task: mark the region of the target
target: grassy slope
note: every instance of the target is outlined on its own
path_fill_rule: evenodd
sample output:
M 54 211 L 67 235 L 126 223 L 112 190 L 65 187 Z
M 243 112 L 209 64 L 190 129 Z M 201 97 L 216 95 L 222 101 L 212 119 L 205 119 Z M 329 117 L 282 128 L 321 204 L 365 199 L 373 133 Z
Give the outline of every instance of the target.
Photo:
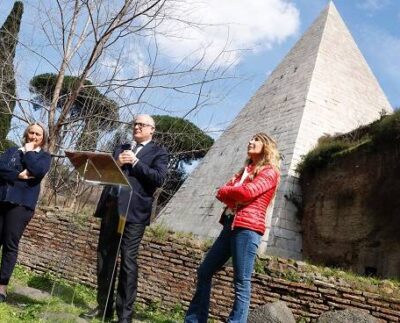
M 73 317 L 77 317 L 81 313 L 86 311 L 90 308 L 95 306 L 95 290 L 79 284 L 73 284 L 45 275 L 38 275 L 27 270 L 17 265 L 10 285 L 7 303 L 0 304 L 0 323 L 29 322 L 33 323 L 42 322 L 61 322 L 77 322 Z M 136 307 L 137 318 L 144 322 L 165 323 L 183 322 L 183 312 L 180 306 L 178 306 L 170 312 L 161 311 L 158 304 L 153 304 L 145 308 L 140 306 Z M 20 286 L 28 286 L 50 293 L 53 291 L 53 296 L 44 300 L 40 300 L 12 293 L 17 285 Z M 71 319 L 65 318 L 54 319 L 54 315 L 62 315 L 65 314 Z M 92 323 L 97 323 L 101 320 L 93 320 Z M 55 280 L 57 283 L 53 284 Z

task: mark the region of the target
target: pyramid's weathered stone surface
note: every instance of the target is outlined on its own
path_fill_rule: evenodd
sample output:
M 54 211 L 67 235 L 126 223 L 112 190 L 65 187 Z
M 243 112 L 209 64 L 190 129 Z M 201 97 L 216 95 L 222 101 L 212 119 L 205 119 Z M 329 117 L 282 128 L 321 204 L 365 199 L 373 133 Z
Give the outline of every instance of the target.
M 260 131 L 267 132 L 275 138 L 284 157 L 281 166 L 282 175 L 280 186 L 273 206 L 269 209 L 268 225 L 269 229 L 263 239 L 261 251 L 273 255 L 300 259 L 302 255 L 301 224 L 296 215 L 296 208 L 289 197 L 300 195 L 295 169 L 302 156 L 308 152 L 322 135 L 345 132 L 377 119 L 382 111 L 391 112 L 392 108 L 332 2 L 330 3 L 313 24 L 282 61 L 216 142 L 203 160 L 163 210 L 159 220 L 169 227 L 177 231 L 191 232 L 204 237 L 216 237 L 221 229 L 218 221 L 222 206 L 215 198 L 216 189 L 230 178 L 244 163 L 247 143 L 252 135 Z

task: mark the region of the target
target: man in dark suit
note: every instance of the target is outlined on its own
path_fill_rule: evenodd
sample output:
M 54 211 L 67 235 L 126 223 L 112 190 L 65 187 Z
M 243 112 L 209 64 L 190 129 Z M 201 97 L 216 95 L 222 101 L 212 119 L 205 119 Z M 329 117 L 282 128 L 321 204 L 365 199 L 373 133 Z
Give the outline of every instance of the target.
M 145 227 L 150 224 L 153 196 L 157 188 L 163 184 L 167 173 L 168 155 L 166 150 L 153 142 L 152 137 L 155 130 L 154 120 L 148 115 L 138 115 L 135 119 L 133 125 L 133 135 L 136 145 L 133 150 L 125 145 L 118 147 L 114 153 L 114 158 L 128 178 L 133 192 L 126 188 L 116 187 L 106 187 L 103 191 L 96 209 L 95 216 L 102 217 L 98 248 L 98 257 L 97 270 L 98 286 L 97 297 L 98 307 L 87 313 L 81 315 L 85 318 L 103 317 L 108 320 L 113 317 L 113 301 L 116 272 L 115 262 L 120 246 L 121 258 L 116 300 L 116 310 L 118 317 L 118 322 L 123 323 L 132 322 L 133 306 L 137 292 L 138 267 L 137 260 L 140 243 L 145 231 Z M 123 231 L 122 236 L 119 231 Z

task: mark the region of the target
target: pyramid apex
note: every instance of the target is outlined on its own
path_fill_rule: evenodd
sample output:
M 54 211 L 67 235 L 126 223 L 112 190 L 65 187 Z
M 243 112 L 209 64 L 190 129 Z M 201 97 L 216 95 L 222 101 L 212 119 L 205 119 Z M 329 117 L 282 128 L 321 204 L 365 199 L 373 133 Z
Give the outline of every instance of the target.
M 336 6 L 337 5 L 335 5 L 333 0 L 330 0 L 327 6 L 328 11 L 333 10 L 337 12 L 338 12 Z

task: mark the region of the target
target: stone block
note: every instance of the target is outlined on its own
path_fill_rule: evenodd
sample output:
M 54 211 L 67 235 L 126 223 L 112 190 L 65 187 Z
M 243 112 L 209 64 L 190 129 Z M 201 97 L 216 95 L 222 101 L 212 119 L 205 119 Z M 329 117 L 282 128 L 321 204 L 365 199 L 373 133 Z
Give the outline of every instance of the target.
M 296 321 L 291 311 L 287 306 L 285 302 L 278 301 L 273 303 L 267 304 L 256 308 L 250 311 L 247 322 L 250 323 L 295 323 Z
M 318 318 L 317 323 L 377 323 L 377 319 L 371 315 L 363 311 L 354 309 L 344 309 L 346 310 L 333 311 L 329 311 L 324 313 Z

